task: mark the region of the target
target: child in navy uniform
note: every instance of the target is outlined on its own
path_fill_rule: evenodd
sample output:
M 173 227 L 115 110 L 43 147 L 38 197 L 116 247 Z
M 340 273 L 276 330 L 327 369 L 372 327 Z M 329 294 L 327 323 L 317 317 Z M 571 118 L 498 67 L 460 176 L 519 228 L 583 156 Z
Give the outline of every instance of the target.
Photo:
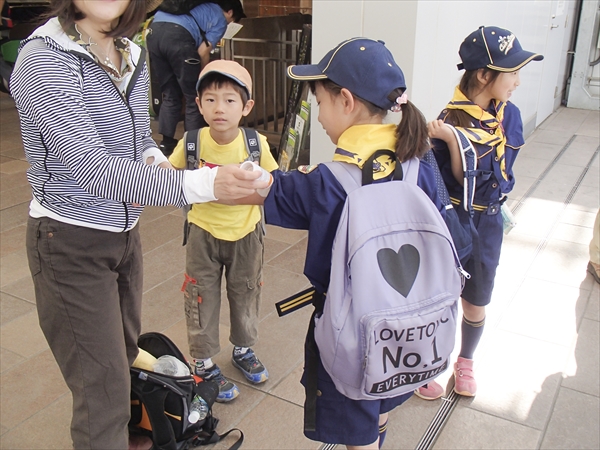
M 454 203 L 459 205 L 462 197 L 463 172 L 460 152 L 453 133 L 444 123 L 449 123 L 465 133 L 476 149 L 478 175 L 476 181 L 474 204 L 475 214 L 473 220 L 478 234 L 479 254 L 472 256 L 464 268 L 472 275 L 466 282 L 462 295 L 463 319 L 461 328 L 462 340 L 460 353 L 454 367 L 455 383 L 454 390 L 458 395 L 473 396 L 477 393 L 473 370 L 473 355 L 482 334 L 485 321 L 485 306 L 490 302 L 503 236 L 503 222 L 500 208 L 514 184 L 513 165 L 519 149 L 524 144 L 523 127 L 519 109 L 508 101 L 512 93 L 520 85 L 519 70 L 532 60 L 540 61 L 544 56 L 523 50 L 513 32 L 496 27 L 481 27 L 468 36 L 461 45 L 459 52 L 462 62 L 457 67 L 466 71 L 455 91 L 452 99 L 436 120 L 429 123 L 428 127 L 442 176 Z M 441 397 L 445 391 L 435 380 L 415 391 L 419 397 L 430 400 Z M 462 206 L 456 208 L 464 220 L 466 213 Z M 475 270 L 475 262 L 478 258 L 481 263 L 481 271 Z
M 420 111 L 407 100 L 404 75 L 383 42 L 364 38 L 355 38 L 343 42 L 333 49 L 316 65 L 290 66 L 287 75 L 294 79 L 310 81 L 319 107 L 319 121 L 337 148 L 332 160 L 346 162 L 362 167 L 366 160 L 379 149 L 393 150 L 401 162 L 422 155 L 429 149 L 426 121 Z M 284 173 L 275 171 L 273 184 L 264 204 L 267 223 L 283 227 L 308 230 L 308 244 L 304 273 L 316 289 L 316 298 L 322 298 L 329 286 L 333 241 L 347 194 L 326 165 L 300 167 L 297 171 Z M 307 338 L 305 371 L 301 380 L 308 394 L 305 406 L 305 426 L 311 411 L 316 413 L 314 427 L 305 427 L 305 435 L 310 439 L 327 443 L 344 444 L 350 448 L 378 448 L 384 441 L 388 412 L 405 402 L 412 393 L 381 400 L 353 400 L 340 394 L 316 354 L 316 372 L 307 369 L 310 365 L 313 338 L 310 330 Z M 421 161 L 417 183 L 442 212 L 432 167 Z M 374 182 L 391 180 L 396 164 L 387 157 L 380 157 L 373 163 Z M 381 123 L 389 110 L 402 111 L 402 119 L 399 125 Z M 315 410 L 310 409 L 311 375 L 316 382 L 316 401 Z M 397 207 L 401 201 L 394 205 L 394 199 L 385 199 L 391 207 Z

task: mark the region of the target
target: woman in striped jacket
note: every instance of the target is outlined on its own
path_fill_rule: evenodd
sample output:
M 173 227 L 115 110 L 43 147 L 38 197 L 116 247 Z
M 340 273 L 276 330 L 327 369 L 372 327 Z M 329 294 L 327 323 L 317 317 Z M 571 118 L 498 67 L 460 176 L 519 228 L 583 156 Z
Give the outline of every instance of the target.
M 74 448 L 123 449 L 128 447 L 127 425 L 130 412 L 130 394 L 129 367 L 137 355 L 137 339 L 141 328 L 142 254 L 137 224 L 144 205 L 182 205 L 215 200 L 228 201 L 251 194 L 255 187 L 265 187 L 253 180 L 260 174 L 244 171 L 235 166 L 189 171 L 166 170 L 170 166 L 152 139 L 148 111 L 148 74 L 142 50 L 128 39 L 137 30 L 147 12 L 157 7 L 161 0 L 51 0 L 54 17 L 23 41 L 9 85 L 19 113 L 26 158 L 31 166 L 26 173 L 33 192 L 27 228 L 27 248 L 29 264 L 34 282 L 40 325 L 73 396 L 73 413 L 71 432 Z

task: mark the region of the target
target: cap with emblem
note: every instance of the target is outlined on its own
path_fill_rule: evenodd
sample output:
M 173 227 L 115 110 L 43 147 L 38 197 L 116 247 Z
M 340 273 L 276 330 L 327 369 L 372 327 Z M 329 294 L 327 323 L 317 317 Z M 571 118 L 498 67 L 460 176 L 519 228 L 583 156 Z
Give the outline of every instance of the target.
M 289 66 L 287 73 L 290 78 L 303 81 L 321 80 L 328 79 L 340 86 L 347 89 L 357 96 L 385 110 L 390 109 L 395 103 L 398 94 L 396 90 L 400 89 L 401 93 L 406 89 L 405 79 L 402 71 L 393 58 L 392 54 L 385 46 L 383 41 L 364 38 L 352 38 L 341 43 L 329 52 L 325 56 L 318 64 Z
M 474 70 L 482 68 L 487 68 L 502 72 L 512 72 L 518 70 L 531 61 L 539 61 L 544 58 L 542 55 L 523 50 L 517 38 L 511 31 L 497 27 L 490 27 L 482 26 L 467 37 L 460 46 L 459 53 L 462 63 L 457 65 L 459 70 Z

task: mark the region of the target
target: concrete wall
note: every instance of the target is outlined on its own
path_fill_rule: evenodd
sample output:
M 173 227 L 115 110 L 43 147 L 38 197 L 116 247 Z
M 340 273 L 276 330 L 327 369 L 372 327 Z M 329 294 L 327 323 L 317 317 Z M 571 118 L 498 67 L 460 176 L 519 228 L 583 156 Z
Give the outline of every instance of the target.
M 566 52 L 570 39 L 576 0 L 396 0 L 313 0 L 313 62 L 318 62 L 326 52 L 345 39 L 361 36 L 383 40 L 404 72 L 407 81 L 409 98 L 422 110 L 428 120 L 434 119 L 450 98 L 462 74 L 455 66 L 459 62 L 458 49 L 463 39 L 481 25 L 494 25 L 512 30 L 526 49 L 544 54 L 546 58 L 543 62 L 532 62 L 521 71 L 521 86 L 511 98 L 521 109 L 528 134 L 559 105 L 567 63 Z M 313 110 L 311 133 L 311 163 L 330 160 L 334 148 L 316 120 L 318 111 L 315 103 Z M 397 122 L 400 116 L 394 113 L 388 120 Z

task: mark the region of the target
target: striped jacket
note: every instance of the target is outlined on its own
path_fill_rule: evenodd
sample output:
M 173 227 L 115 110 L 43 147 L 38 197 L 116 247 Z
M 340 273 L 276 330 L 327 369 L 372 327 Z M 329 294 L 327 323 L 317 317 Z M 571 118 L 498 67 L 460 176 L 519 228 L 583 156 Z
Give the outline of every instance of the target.
M 33 197 L 30 214 L 37 217 L 41 215 L 72 224 L 116 232 L 128 231 L 136 225 L 143 208 L 133 204 L 181 206 L 188 203 L 189 193 L 184 180 L 189 176 L 184 172 L 163 169 L 141 163 L 143 151 L 157 147 L 151 136 L 148 102 L 149 77 L 142 50 L 131 42 L 132 60 L 137 62 L 125 91 L 121 92 L 105 72 L 82 47 L 73 42 L 63 31 L 57 19 L 52 19 L 22 42 L 10 83 L 10 89 L 18 110 L 26 157 L 31 166 L 26 173 L 32 187 Z M 204 183 L 205 201 L 214 200 L 211 183 Z M 189 200 L 199 201 L 195 196 Z

